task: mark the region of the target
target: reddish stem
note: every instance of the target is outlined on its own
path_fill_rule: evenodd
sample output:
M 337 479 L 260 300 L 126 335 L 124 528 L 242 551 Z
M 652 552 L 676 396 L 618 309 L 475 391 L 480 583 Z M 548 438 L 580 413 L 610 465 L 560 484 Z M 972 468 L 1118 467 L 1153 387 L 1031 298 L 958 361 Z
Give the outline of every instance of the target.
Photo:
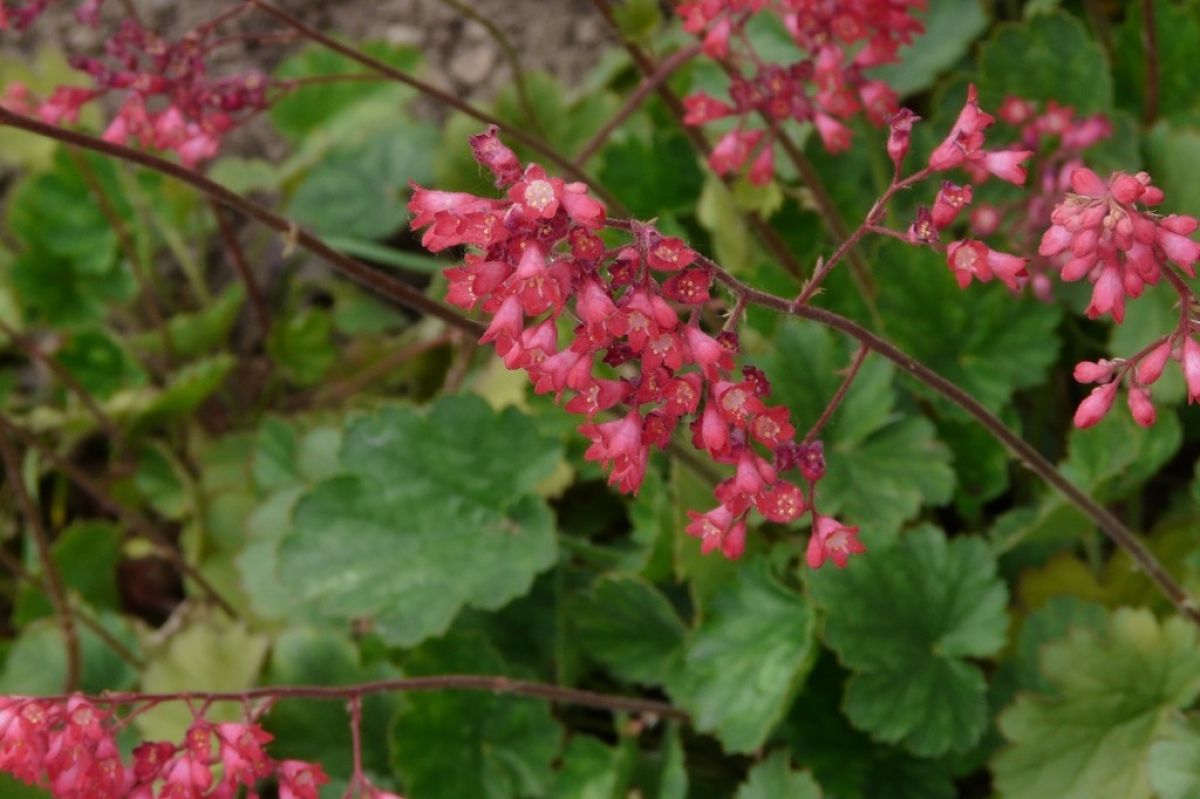
M 7 434 L 0 429 L 0 457 L 3 461 L 6 479 L 26 520 L 45 574 L 50 598 L 63 633 L 67 668 L 65 691 L 69 693 L 76 689 L 81 678 L 82 660 L 79 638 L 69 601 L 66 585 L 52 551 L 49 534 L 39 508 L 33 500 L 26 488 L 19 455 Z
M 833 416 L 847 394 L 863 363 L 870 352 L 870 347 L 864 343 L 860 346 L 846 372 L 845 377 L 819 418 L 812 426 L 806 434 L 802 443 L 807 444 L 813 441 Z
M 209 198 L 208 204 L 214 217 L 228 256 L 245 287 L 256 315 L 261 332 L 264 337 L 269 336 L 271 324 L 271 316 L 265 296 L 249 265 L 244 252 L 237 238 L 237 234 L 221 206 L 215 199 Z
M 622 124 L 639 108 L 650 93 L 655 91 L 683 65 L 701 51 L 701 46 L 696 43 L 689 47 L 677 51 L 666 59 L 659 63 L 653 74 L 646 77 L 626 100 L 624 104 L 577 154 L 574 160 L 581 168 L 605 143 L 614 131 Z
M 186 701 L 209 703 L 227 701 L 245 703 L 260 699 L 276 700 L 302 698 L 345 701 L 377 694 L 403 692 L 427 692 L 449 690 L 478 691 L 502 695 L 528 696 L 558 703 L 597 708 L 617 712 L 641 713 L 671 720 L 689 721 L 687 713 L 664 702 L 610 694 L 494 675 L 450 674 L 384 680 L 344 686 L 274 686 L 250 689 L 238 692 L 183 692 L 158 694 L 127 692 L 110 692 L 86 698 L 95 704 L 107 706 Z M 66 701 L 70 695 L 43 697 L 48 701 Z

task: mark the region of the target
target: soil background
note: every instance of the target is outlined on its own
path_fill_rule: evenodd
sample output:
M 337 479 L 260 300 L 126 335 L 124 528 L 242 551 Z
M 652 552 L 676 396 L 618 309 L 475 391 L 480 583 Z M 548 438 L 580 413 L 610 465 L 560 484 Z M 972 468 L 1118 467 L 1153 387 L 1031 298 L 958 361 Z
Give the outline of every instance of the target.
M 355 43 L 376 40 L 419 48 L 426 55 L 422 78 L 472 100 L 488 98 L 513 77 L 495 37 L 481 24 L 466 17 L 455 5 L 467 8 L 492 22 L 516 51 L 525 71 L 547 70 L 569 84 L 588 71 L 599 53 L 614 42 L 606 25 L 589 0 L 274 0 L 281 7 L 330 35 Z M 106 0 L 100 29 L 94 31 L 74 21 L 75 0 L 57 0 L 15 46 L 31 48 L 44 44 L 65 45 L 68 52 L 98 51 L 106 31 L 111 31 L 125 12 L 121 0 Z M 237 0 L 130 0 L 147 26 L 172 39 L 235 5 Z M 289 51 L 284 47 L 246 42 L 223 47 L 214 62 L 214 74 L 254 67 L 266 71 Z M 281 26 L 262 13 L 250 11 L 221 29 L 225 34 L 273 31 Z

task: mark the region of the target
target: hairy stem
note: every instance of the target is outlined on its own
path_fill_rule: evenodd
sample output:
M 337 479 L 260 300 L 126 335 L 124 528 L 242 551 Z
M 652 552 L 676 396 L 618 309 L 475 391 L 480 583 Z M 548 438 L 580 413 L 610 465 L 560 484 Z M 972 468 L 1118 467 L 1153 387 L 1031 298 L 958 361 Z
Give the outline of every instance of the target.
M 601 149 L 613 132 L 619 128 L 642 104 L 650 93 L 656 90 L 675 73 L 677 69 L 700 52 L 701 48 L 697 43 L 677 51 L 659 63 L 654 73 L 646 77 L 626 100 L 624 104 L 584 146 L 575 157 L 575 162 L 582 168 L 591 157 Z
M 53 556 L 49 535 L 41 511 L 34 502 L 25 485 L 19 455 L 5 431 L 0 430 L 0 457 L 3 461 L 7 480 L 27 523 L 46 577 L 46 586 L 64 637 L 67 669 L 65 690 L 70 693 L 78 687 L 81 675 L 82 664 L 80 644 L 74 616 L 72 612 L 65 582 Z
M 852 336 L 865 346 L 891 361 L 906 373 L 967 412 L 1014 455 L 1023 465 L 1061 493 L 1087 516 L 1120 548 L 1125 550 L 1143 572 L 1159 587 L 1179 613 L 1200 626 L 1200 607 L 1132 530 L 1063 475 L 1040 453 L 967 392 L 902 351 L 888 341 L 849 319 L 823 309 L 797 303 L 747 286 L 712 261 L 702 259 L 720 281 L 736 294 L 744 295 L 751 303 L 783 313 L 814 321 Z
M 143 660 L 130 650 L 82 607 L 68 597 L 73 615 L 82 626 L 87 628 L 119 657 L 136 670 L 140 670 L 145 665 Z M 20 561 L 6 550 L 0 548 L 0 564 L 16 578 L 32 584 L 50 597 L 51 593 L 47 578 L 29 571 L 22 565 Z
M 844 399 L 871 349 L 868 345 L 862 342 L 846 372 L 844 379 L 820 416 L 805 435 L 802 443 L 808 444 L 816 438 L 832 417 Z
M 1144 97 L 1143 120 L 1147 126 L 1152 125 L 1158 117 L 1160 83 L 1159 64 L 1154 6 L 1154 0 L 1140 0 L 1141 20 L 1141 35 L 1144 65 Z
M 254 309 L 262 335 L 266 337 L 270 334 L 271 317 L 268 305 L 264 294 L 250 267 L 244 252 L 237 238 L 237 234 L 218 201 L 210 197 L 208 203 L 215 219 L 228 256 L 232 262 L 235 270 L 245 287 Z
M 602 709 L 614 712 L 631 712 L 686 722 L 689 718 L 685 712 L 664 702 L 609 694 L 502 676 L 466 674 L 449 674 L 384 680 L 344 686 L 276 686 L 251 689 L 239 692 L 186 692 L 157 694 L 113 692 L 87 698 L 95 704 L 108 706 L 190 701 L 204 703 L 227 701 L 246 703 L 261 699 L 303 698 L 347 701 L 371 695 L 402 692 L 427 692 L 453 690 L 489 692 L 493 694 L 533 697 L 557 703 Z M 45 697 L 49 701 L 64 700 L 70 697 Z

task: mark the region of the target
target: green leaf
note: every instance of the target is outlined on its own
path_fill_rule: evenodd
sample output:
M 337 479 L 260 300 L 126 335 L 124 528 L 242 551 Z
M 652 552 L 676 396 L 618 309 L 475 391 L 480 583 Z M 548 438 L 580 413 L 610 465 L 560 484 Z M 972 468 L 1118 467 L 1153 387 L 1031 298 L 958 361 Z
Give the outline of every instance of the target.
M 1017 684 L 1023 689 L 1049 693 L 1053 691 L 1051 683 L 1040 673 L 1041 651 L 1046 644 L 1063 639 L 1072 629 L 1081 628 L 1101 632 L 1107 624 L 1107 616 L 1102 606 L 1070 595 L 1053 597 L 1025 620 L 1018 635 L 1015 659 Z
M 29 248 L 43 251 L 66 263 L 81 276 L 97 276 L 107 273 L 112 265 L 117 239 L 110 223 L 101 210 L 81 172 L 65 151 L 59 150 L 53 171 L 35 175 L 19 184 L 11 194 L 8 207 L 8 224 L 13 233 Z M 106 190 L 114 190 L 113 166 L 99 158 L 87 156 L 87 163 Z
M 251 632 L 241 621 L 233 621 L 213 611 L 186 620 L 183 626 L 146 659 L 141 682 L 142 690 L 153 693 L 212 691 L 238 691 L 254 686 L 270 643 L 265 636 Z M 135 723 L 145 739 L 180 740 L 194 715 L 185 703 L 164 703 L 136 716 Z M 243 718 L 244 710 L 240 703 L 216 703 L 206 714 L 211 721 L 227 721 Z
M 332 319 L 328 310 L 310 307 L 275 322 L 267 342 L 267 350 L 271 357 L 284 371 L 292 381 L 302 386 L 310 386 L 320 382 L 339 356 L 332 340 Z
M 619 679 L 651 685 L 665 684 L 676 668 L 685 629 L 677 614 L 665 597 L 650 584 L 637 578 L 624 576 L 606 576 L 597 581 L 589 592 L 576 598 L 569 606 L 569 618 L 575 627 L 580 642 L 589 655 L 604 665 Z
M 68 672 L 66 649 L 62 630 L 56 619 L 47 618 L 34 621 L 21 630 L 8 652 L 0 678 L 0 693 L 21 695 L 46 695 L 62 693 Z M 92 693 L 132 689 L 138 674 L 90 629 L 77 624 L 82 668 L 80 690 Z M 138 650 L 137 639 L 127 622 L 117 615 L 104 612 L 97 618 L 108 632 L 134 653 Z
M 392 737 L 393 762 L 411 795 L 423 799 L 460 799 L 467 797 L 498 799 L 546 795 L 552 760 L 558 751 L 561 732 L 544 702 L 526 698 L 448 691 L 411 695 L 395 720 Z M 479 636 L 454 636 L 425 644 L 405 660 L 406 671 L 413 676 L 453 673 L 510 674 L 499 654 Z
M 168 377 L 166 386 L 155 395 L 141 414 L 144 419 L 166 419 L 175 418 L 189 414 L 218 390 L 236 366 L 236 360 L 226 352 L 218 355 L 196 361 L 176 371 Z
M 979 86 L 983 108 L 995 109 L 1008 94 L 1034 100 L 1055 100 L 1061 104 L 1073 106 L 1078 113 L 1111 112 L 1113 105 L 1113 86 L 1108 64 L 1103 51 L 1079 20 L 1064 12 L 1036 16 L 1020 24 L 1012 23 L 999 26 L 996 33 L 981 47 Z
M 1153 5 L 1157 67 L 1157 108 L 1160 116 L 1180 115 L 1196 110 L 1200 101 L 1200 84 L 1193 69 L 1196 45 L 1200 40 L 1200 23 L 1195 2 L 1177 3 L 1157 0 Z M 1113 72 L 1118 103 L 1135 115 L 1142 116 L 1145 101 L 1145 67 L 1146 61 L 1141 13 L 1126 13 L 1124 22 L 1114 35 Z
M 703 623 L 687 637 L 680 673 L 667 689 L 673 700 L 692 715 L 697 730 L 714 733 L 729 752 L 749 752 L 761 746 L 786 710 L 790 700 L 812 666 L 816 651 L 814 638 L 816 618 L 802 596 L 770 576 L 765 559 L 755 559 L 740 564 L 735 579 L 711 596 Z
M 392 126 L 364 140 L 333 149 L 302 179 L 291 198 L 288 208 L 290 217 L 319 234 L 370 240 L 383 238 L 400 228 L 408 217 L 404 200 L 410 180 L 425 184 L 431 177 L 428 153 L 439 141 L 439 132 L 431 125 L 408 123 L 399 128 Z
M 954 478 L 946 448 L 935 439 L 933 425 L 921 416 L 900 417 L 895 410 L 895 393 L 892 388 L 893 368 L 879 356 L 869 356 L 843 401 L 821 435 L 826 447 L 827 473 L 821 484 L 821 512 L 842 515 L 874 532 L 894 533 L 925 504 L 942 504 L 951 498 Z M 815 325 L 788 322 L 775 334 L 775 350 L 763 358 L 763 367 L 773 378 L 773 398 L 792 409 L 797 430 L 805 431 L 817 420 L 843 380 L 838 372 L 845 369 L 852 357 L 848 347 L 839 346 L 831 333 Z
M 52 552 L 66 586 L 71 594 L 77 595 L 93 608 L 102 608 L 115 611 L 119 609 L 119 598 L 116 581 L 116 571 L 121 555 L 122 532 L 114 523 L 98 520 L 79 519 L 73 522 L 60 533 L 53 545 Z M 25 585 L 19 598 L 14 620 L 22 624 L 31 619 L 52 614 L 53 608 L 48 597 L 31 585 Z
M 746 781 L 739 788 L 735 799 L 814 799 L 821 799 L 822 794 L 819 787 L 809 773 L 793 771 L 790 766 L 787 750 L 776 750 L 768 759 L 756 765 L 750 772 Z
M 1174 722 L 1165 736 L 1151 747 L 1149 761 L 1149 773 L 1151 784 L 1160 799 L 1200 799 L 1200 725 L 1194 717 L 1185 722 Z
M 793 758 L 804 767 L 812 770 L 818 782 L 830 797 L 841 799 L 954 799 L 957 795 L 948 766 L 944 761 L 915 758 L 901 748 L 875 742 L 865 734 L 851 727 L 842 712 L 840 704 L 846 677 L 830 653 L 821 656 L 780 730 L 781 736 L 790 746 Z
M 381 94 L 394 95 L 399 103 L 414 96 L 415 90 L 382 79 L 308 84 L 271 105 L 269 113 L 272 121 L 281 132 L 293 139 L 300 139 L 320 128 L 359 101 Z M 364 73 L 362 66 L 346 57 L 314 45 L 285 60 L 274 73 L 277 80 L 340 74 Z M 420 62 L 420 53 L 413 49 L 370 44 L 363 49 L 392 66 L 407 72 L 415 71 Z
M 624 788 L 628 775 L 622 773 L 622 760 L 620 752 L 591 736 L 578 735 L 571 738 L 562 756 L 562 767 L 556 772 L 549 796 L 559 799 L 610 799 L 624 795 Z
M 659 30 L 663 21 L 659 3 L 655 0 L 624 0 L 612 8 L 613 16 L 622 35 L 626 40 L 647 41 Z
M 899 51 L 899 63 L 882 67 L 872 71 L 871 76 L 885 81 L 902 97 L 927 89 L 932 86 L 937 77 L 957 64 L 966 54 L 971 44 L 986 29 L 987 19 L 983 7 L 977 0 L 932 0 L 928 12 L 914 14 L 924 22 L 925 32 Z
M 286 631 L 274 642 L 264 682 L 268 685 L 311 685 L 334 686 L 401 677 L 400 671 L 383 660 L 366 667 L 355 646 L 342 634 L 305 627 L 293 627 Z M 267 719 L 268 729 L 276 737 L 271 745 L 273 757 L 319 761 L 330 775 L 347 778 L 353 774 L 352 743 L 345 707 L 335 702 L 315 702 L 309 699 L 282 699 L 274 704 Z M 382 694 L 363 698 L 362 741 L 363 766 L 370 772 L 387 773 L 390 769 L 387 741 L 391 719 L 402 703 L 398 695 Z
M 939 530 L 927 526 L 912 531 L 885 546 L 871 546 L 868 555 L 854 559 L 844 572 L 826 568 L 808 574 L 814 600 L 826 610 L 825 641 L 855 674 L 846 687 L 845 711 L 851 722 L 882 742 L 899 743 L 917 755 L 932 756 L 968 749 L 979 740 L 986 726 L 985 682 L 979 668 L 966 660 L 992 655 L 1004 645 L 1007 620 L 1005 615 L 1006 591 L 985 544 L 978 538 L 947 539 Z
M 890 329 L 889 335 L 897 346 L 944 377 L 959 385 L 992 410 L 1002 409 L 1017 389 L 1033 387 L 1043 383 L 1048 367 L 1056 361 L 1059 340 L 1054 331 L 1061 315 L 1058 307 L 1015 297 L 1001 285 L 972 285 L 961 291 L 940 255 L 911 247 L 893 246 L 890 241 L 879 252 L 889 277 L 881 285 L 879 308 L 884 318 L 906 320 Z
M 344 473 L 321 482 L 299 501 L 281 545 L 279 571 L 291 580 L 294 602 L 336 619 L 373 618 L 377 632 L 390 643 L 409 646 L 445 630 L 464 605 L 495 610 L 528 590 L 535 575 L 555 562 L 553 516 L 534 489 L 560 458 L 557 444 L 541 437 L 530 420 L 511 407 L 497 415 L 479 398 L 467 396 L 441 399 L 426 413 L 400 407 L 384 408 L 349 425 L 340 453 Z
M 97 272 L 85 271 L 66 258 L 44 249 L 38 245 L 18 255 L 11 265 L 9 277 L 23 314 L 27 319 L 41 321 L 58 327 L 99 322 L 106 312 L 106 303 L 127 300 L 133 296 L 135 284 L 129 271 L 115 262 L 109 269 Z
M 99 329 L 89 328 L 72 333 L 64 348 L 57 353 L 57 359 L 88 392 L 102 399 L 108 398 L 119 389 L 143 384 L 146 379 L 145 373 L 117 342 Z
M 1164 121 L 1158 123 L 1144 138 L 1144 147 L 1146 158 L 1146 167 L 1155 178 L 1155 183 L 1165 192 L 1164 210 L 1188 213 L 1200 207 L 1200 128 Z
M 749 232 L 743 217 L 737 207 L 732 194 L 720 178 L 713 174 L 707 174 L 696 207 L 696 218 L 712 237 L 715 259 L 734 274 L 744 273 L 750 266 L 752 258 L 752 247 Z
M 245 301 L 245 290 L 240 282 L 233 282 L 210 303 L 196 312 L 175 314 L 167 321 L 167 330 L 174 355 L 186 358 L 207 354 L 224 347 Z M 163 339 L 157 331 L 147 331 L 131 337 L 131 341 L 138 350 L 154 354 L 163 354 Z
M 1200 690 L 1200 649 L 1195 626 L 1178 616 L 1161 623 L 1147 610 L 1120 609 L 1112 615 L 1106 636 L 1085 628 L 1075 628 L 1066 639 L 1043 649 L 1042 672 L 1056 690 L 1052 695 L 1023 695 L 998 718 L 1001 732 L 1013 743 L 993 760 L 996 787 L 1006 799 L 1057 797 L 1061 799 L 1147 799 L 1152 795 L 1147 763 L 1152 745 L 1163 737 L 1170 714 L 1194 701 Z
M 599 178 L 604 185 L 610 187 L 635 216 L 648 218 L 670 213 L 691 211 L 705 180 L 691 145 L 682 134 L 655 129 L 649 137 L 628 136 L 609 145 L 603 150 Z

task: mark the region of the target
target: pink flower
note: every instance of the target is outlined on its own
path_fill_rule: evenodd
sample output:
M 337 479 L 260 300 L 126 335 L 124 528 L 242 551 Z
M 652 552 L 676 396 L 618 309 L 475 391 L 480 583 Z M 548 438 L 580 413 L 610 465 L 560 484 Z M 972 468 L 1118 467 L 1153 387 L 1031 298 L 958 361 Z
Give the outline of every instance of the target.
M 279 765 L 279 799 L 319 799 L 318 793 L 320 786 L 329 782 L 329 778 L 325 774 L 320 765 L 294 760 L 284 760 Z
M 1073 422 L 1075 426 L 1081 429 L 1090 427 L 1098 423 L 1108 412 L 1112 407 L 1118 387 L 1118 383 L 1114 381 L 1097 387 L 1079 405 L 1074 416 Z
M 684 124 L 694 126 L 703 124 L 735 113 L 733 108 L 705 93 L 701 92 L 689 96 L 683 100 L 686 113 Z
M 910 147 L 911 132 L 913 124 L 921 118 L 906 108 L 902 108 L 887 119 L 889 126 L 889 134 L 887 142 L 887 153 L 898 170 Z
M 1200 345 L 1190 336 L 1184 339 L 1180 356 L 1186 384 L 1189 404 L 1200 402 Z
M 585 453 L 585 459 L 598 462 L 610 469 L 609 484 L 616 484 L 622 492 L 636 494 L 643 480 L 648 458 L 648 449 L 642 441 L 642 418 L 635 408 L 623 418 L 598 425 L 589 423 L 580 426 L 579 431 L 592 440 L 592 444 Z
M 816 515 L 805 558 L 811 568 L 819 568 L 830 558 L 838 568 L 845 568 L 851 555 L 864 553 L 867 548 L 857 539 L 858 527 L 844 525 L 831 517 Z
M 1127 399 L 1129 409 L 1132 417 L 1136 423 L 1143 427 L 1150 427 L 1156 421 L 1156 413 L 1149 390 L 1141 386 L 1131 386 L 1128 392 Z
M 496 178 L 495 185 L 499 188 L 504 188 L 514 183 L 520 178 L 522 171 L 521 164 L 513 151 L 501 142 L 497 134 L 498 128 L 490 124 L 484 133 L 471 136 L 469 140 L 476 161 L 490 170 Z
M 832 117 L 821 112 L 816 112 L 813 121 L 825 147 L 830 153 L 837 153 L 848 149 L 851 144 L 851 132 L 847 127 Z

